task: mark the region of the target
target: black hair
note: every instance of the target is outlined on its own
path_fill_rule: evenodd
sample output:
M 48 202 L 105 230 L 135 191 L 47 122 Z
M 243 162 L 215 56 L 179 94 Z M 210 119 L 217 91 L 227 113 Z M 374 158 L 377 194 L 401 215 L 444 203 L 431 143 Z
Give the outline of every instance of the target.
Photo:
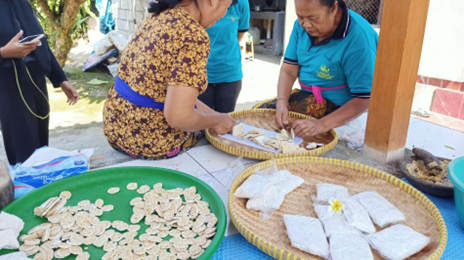
M 157 15 L 166 10 L 174 8 L 177 5 L 183 1 L 181 0 L 158 0 L 154 2 L 150 2 L 149 5 L 148 12 L 151 13 L 157 14 Z
M 337 2 L 340 0 L 319 0 L 321 5 L 329 7 L 333 7 L 336 1 Z

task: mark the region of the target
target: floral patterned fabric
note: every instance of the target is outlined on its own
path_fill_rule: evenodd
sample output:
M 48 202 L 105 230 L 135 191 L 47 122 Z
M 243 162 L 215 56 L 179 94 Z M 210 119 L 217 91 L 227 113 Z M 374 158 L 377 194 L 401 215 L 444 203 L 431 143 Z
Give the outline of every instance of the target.
M 210 45 L 209 38 L 203 27 L 190 16 L 190 14 L 180 8 L 175 8 L 164 12 L 158 15 L 150 15 L 140 26 L 122 55 L 118 70 L 118 76 L 129 85 L 132 90 L 157 102 L 165 103 L 167 86 L 183 86 L 197 88 L 200 94 L 206 90 L 208 82 L 206 68 Z M 111 146 L 134 157 L 140 158 L 161 159 L 176 156 L 184 150 L 196 144 L 200 135 L 196 133 L 189 133 L 170 127 L 165 119 L 163 111 L 134 105 L 122 97 L 112 88 L 109 93 L 103 112 L 104 122 L 104 133 Z

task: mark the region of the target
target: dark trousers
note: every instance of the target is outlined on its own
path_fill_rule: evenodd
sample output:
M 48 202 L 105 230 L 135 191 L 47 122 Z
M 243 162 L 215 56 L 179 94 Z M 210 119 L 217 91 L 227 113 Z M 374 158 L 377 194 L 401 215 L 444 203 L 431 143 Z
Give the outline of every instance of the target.
M 49 119 L 42 120 L 34 117 L 24 103 L 20 95 L 16 80 L 15 73 L 13 68 L 0 68 L 0 121 L 4 144 L 9 163 L 12 165 L 23 162 L 28 159 L 37 148 L 48 145 L 49 139 Z M 16 65 L 18 72 L 18 77 L 21 89 L 25 100 L 31 109 L 38 115 L 43 117 L 49 113 L 49 104 L 33 84 L 22 61 L 16 61 Z M 35 67 L 33 62 L 27 65 L 33 79 L 39 89 L 48 97 L 45 77 L 36 66 Z
M 242 80 L 228 83 L 213 83 L 209 84 L 207 90 L 199 96 L 199 100 L 201 101 L 211 108 L 218 112 L 223 113 L 229 113 L 235 110 L 236 103 L 242 87 Z

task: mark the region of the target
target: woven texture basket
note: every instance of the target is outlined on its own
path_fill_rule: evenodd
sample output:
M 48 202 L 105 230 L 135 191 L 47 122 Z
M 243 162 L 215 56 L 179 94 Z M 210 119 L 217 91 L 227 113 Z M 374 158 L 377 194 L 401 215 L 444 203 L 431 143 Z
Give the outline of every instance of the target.
M 282 158 L 298 156 L 319 156 L 333 149 L 338 144 L 338 134 L 333 129 L 328 133 L 304 139 L 304 145 L 313 142 L 326 144 L 324 145 L 326 146 L 300 153 L 289 154 L 273 153 L 251 147 L 228 140 L 220 137 L 214 130 L 210 129 L 206 131 L 206 137 L 215 147 L 227 153 L 240 157 L 259 160 L 267 160 L 273 158 Z M 243 123 L 257 127 L 277 132 L 280 132 L 281 130 L 275 121 L 275 115 L 276 111 L 272 109 L 255 109 L 251 110 L 247 110 L 230 113 L 235 119 L 243 121 Z M 291 125 L 296 121 L 302 119 L 311 119 L 311 117 L 299 113 L 289 112 L 289 124 Z
M 232 185 L 229 196 L 229 210 L 233 224 L 244 237 L 251 243 L 267 254 L 276 259 L 323 259 L 304 252 L 292 247 L 283 221 L 283 214 L 291 214 L 317 217 L 314 210 L 312 196 L 316 196 L 316 184 L 321 183 L 331 183 L 346 186 L 352 195 L 364 191 L 376 191 L 400 209 L 407 216 L 404 224 L 431 238 L 432 242 L 421 252 L 407 259 L 416 260 L 438 260 L 443 255 L 447 240 L 447 231 L 445 223 L 438 209 L 427 197 L 410 185 L 389 174 L 367 166 L 350 162 L 326 158 L 306 157 L 295 157 L 293 158 L 284 158 L 261 163 L 248 169 L 236 178 Z M 286 169 L 296 175 L 305 179 L 305 183 L 293 192 L 287 195 L 283 204 L 279 210 L 273 213 L 272 217 L 267 220 L 261 219 L 259 213 L 246 209 L 246 200 L 235 198 L 233 195 L 236 189 L 258 168 L 266 168 L 276 165 L 280 169 Z M 382 259 L 377 252 L 373 251 L 376 260 Z

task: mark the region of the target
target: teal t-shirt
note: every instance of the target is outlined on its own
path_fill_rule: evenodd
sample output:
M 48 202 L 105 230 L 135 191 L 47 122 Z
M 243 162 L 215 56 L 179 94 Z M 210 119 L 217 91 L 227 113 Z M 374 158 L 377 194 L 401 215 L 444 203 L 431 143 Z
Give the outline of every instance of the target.
M 367 21 L 358 14 L 342 5 L 346 9 L 343 18 L 338 28 L 330 38 L 315 44 L 311 36 L 300 25 L 296 20 L 288 46 L 285 53 L 284 62 L 290 64 L 300 66 L 299 77 L 303 84 L 307 86 L 318 86 L 322 88 L 328 88 L 346 85 L 349 88 L 323 91 L 322 96 L 326 99 L 340 106 L 344 105 L 353 98 L 370 98 L 376 58 L 378 39 L 378 34 Z
M 207 30 L 210 38 L 211 48 L 210 54 L 207 66 L 208 78 L 208 83 L 223 83 L 234 82 L 242 79 L 243 78 L 240 46 L 238 40 L 238 33 L 248 31 L 250 19 L 250 9 L 248 0 L 235 0 L 229 8 L 225 16 L 221 19 L 213 26 Z

